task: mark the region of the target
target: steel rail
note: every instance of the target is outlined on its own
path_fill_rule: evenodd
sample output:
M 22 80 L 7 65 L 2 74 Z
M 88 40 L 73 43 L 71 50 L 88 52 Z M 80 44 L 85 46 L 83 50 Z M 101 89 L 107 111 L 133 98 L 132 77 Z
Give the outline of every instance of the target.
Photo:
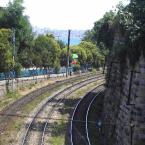
M 42 111 L 49 102 L 51 102 L 51 100 L 55 98 L 64 92 L 73 87 L 78 85 L 87 81 L 92 80 L 96 78 L 96 79 L 101 76 L 103 76 L 99 74 L 100 76 L 96 76 L 82 81 L 72 85 L 73 86 L 70 86 L 61 91 L 47 100 L 43 105 L 36 113 L 34 117 L 29 124 L 27 128 L 26 132 L 22 141 L 22 145 L 25 145 L 26 144 L 30 129 L 35 120 L 36 117 L 37 119 L 38 114 Z
M 58 87 L 62 85 L 69 84 L 73 83 L 75 81 L 77 82 L 79 80 L 85 79 L 95 74 L 90 73 L 86 73 L 88 74 L 85 74 L 78 76 L 63 80 L 54 82 L 54 83 L 48 85 L 33 91 L 32 92 L 28 94 L 23 97 L 22 97 L 6 107 L 2 110 L 0 112 L 0 116 L 3 116 L 1 117 L 0 118 L 0 123 L 2 130 L 5 130 L 6 127 L 7 126 L 2 124 L 7 123 L 11 120 L 12 117 L 11 116 L 7 116 L 7 114 L 16 114 L 16 112 L 20 111 L 22 107 L 23 106 L 29 103 L 36 98 L 41 95 L 49 91 L 50 90 L 55 89 L 53 88 Z M 101 74 L 101 72 L 97 72 L 96 75 Z M 1 130 L 0 132 L 1 134 Z
M 48 124 L 48 120 L 45 124 L 43 131 L 43 132 L 40 144 L 43 145 L 44 145 L 44 140 L 46 129 Z M 66 96 L 67 94 L 67 96 L 71 94 L 75 91 L 83 87 L 84 87 L 84 85 L 86 85 L 90 83 L 90 82 L 88 83 L 80 86 L 74 90 L 72 90 L 66 94 L 65 94 L 65 97 L 63 98 L 62 99 L 62 100 L 59 101 L 62 102 L 63 100 L 64 99 L 66 98 Z M 98 80 L 93 80 L 93 81 L 97 81 Z M 53 111 L 51 111 L 51 114 L 52 114 Z M 50 115 L 48 116 L 49 118 L 50 116 Z M 98 79 L 98 77 L 96 78 Z M 92 83 L 93 82 L 91 82 L 91 83 Z
M 91 145 L 91 143 L 89 137 L 88 124 L 88 117 L 91 106 L 98 95 L 100 95 L 103 91 L 103 89 L 99 91 L 94 97 L 91 101 L 88 107 L 86 115 L 86 132 L 88 144 Z
M 75 107 L 71 118 L 70 127 L 70 141 L 71 145 L 75 145 L 73 139 L 73 125 L 75 114 L 76 113 L 78 108 L 79 108 L 79 106 L 81 103 L 86 97 L 81 98 L 78 102 Z M 92 91 L 96 90 L 97 89 L 99 89 L 99 87 L 104 85 L 104 83 L 103 83 L 99 85 L 95 88 L 90 91 L 86 94 L 87 97 L 87 94 L 88 94 Z M 98 90 L 98 91 L 99 91 L 100 90 Z

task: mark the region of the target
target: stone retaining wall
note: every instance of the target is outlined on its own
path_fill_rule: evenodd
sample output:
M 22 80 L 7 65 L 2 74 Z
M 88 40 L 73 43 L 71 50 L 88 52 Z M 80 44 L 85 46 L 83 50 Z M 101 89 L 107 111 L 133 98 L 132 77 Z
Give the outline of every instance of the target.
M 141 57 L 134 70 L 127 64 L 124 66 L 124 70 L 122 76 L 121 74 L 120 65 L 117 63 L 113 63 L 112 66 L 110 73 L 109 80 L 107 86 L 107 90 L 105 95 L 104 108 L 103 120 L 104 126 L 103 125 L 105 135 L 109 144 L 110 145 L 145 145 L 145 60 Z M 131 86 L 130 88 L 131 75 L 132 73 L 132 81 Z

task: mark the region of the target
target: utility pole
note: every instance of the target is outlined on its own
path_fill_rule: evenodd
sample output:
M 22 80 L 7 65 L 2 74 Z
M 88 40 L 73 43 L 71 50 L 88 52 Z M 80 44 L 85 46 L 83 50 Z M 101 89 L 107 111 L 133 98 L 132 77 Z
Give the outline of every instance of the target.
M 70 47 L 70 34 L 71 30 L 68 30 L 68 39 L 67 52 L 67 60 L 66 73 L 66 77 L 68 77 L 68 73 L 69 63 L 69 57 L 70 53 L 69 55 Z
M 12 35 L 13 49 L 13 72 L 12 85 L 12 90 L 14 90 L 14 70 L 15 56 L 15 30 L 16 29 L 12 28 Z

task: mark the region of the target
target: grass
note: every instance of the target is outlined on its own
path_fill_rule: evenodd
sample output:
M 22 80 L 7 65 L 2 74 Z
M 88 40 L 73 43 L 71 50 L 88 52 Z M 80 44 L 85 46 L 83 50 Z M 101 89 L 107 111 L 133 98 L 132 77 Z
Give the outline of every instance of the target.
M 0 134 L 0 145 L 18 144 L 17 143 L 18 141 L 16 137 L 21 128 L 23 124 L 25 119 L 27 118 L 23 117 L 14 117 L 12 121 L 11 121 L 7 127 L 7 130 L 3 133 L 5 134 Z M 23 107 L 21 109 L 19 112 L 19 114 L 24 115 L 24 116 L 29 114 L 40 102 L 49 96 L 54 92 L 58 91 L 61 88 L 71 83 L 67 83 L 67 84 L 60 86 L 56 87 L 58 88 L 53 89 L 47 93 L 44 94 L 38 97 L 31 102 L 32 103 L 27 104 Z M 63 120 L 63 122 L 58 122 L 57 124 L 57 128 L 54 129 L 58 130 L 54 133 L 58 135 L 54 135 L 51 140 L 51 144 L 54 145 L 63 145 L 65 140 L 65 133 L 61 134 L 60 134 L 64 128 L 65 130 L 66 128 L 66 124 Z M 21 97 L 19 91 L 14 91 L 16 92 L 9 92 L 6 97 L 4 101 L 2 102 L 0 102 L 0 110 L 2 105 L 3 107 L 12 101 L 16 100 Z M 27 87 L 23 89 L 27 89 L 31 88 L 31 86 L 27 86 Z M 82 94 L 86 91 L 86 86 L 84 90 L 82 90 Z M 35 85 L 32 85 L 32 87 L 35 87 Z M 66 117 L 63 116 L 64 120 Z M 80 95 L 81 93 L 81 92 L 79 93 Z M 59 132 L 59 134 L 56 133 Z
M 61 117 L 61 120 L 54 123 L 54 129 L 52 133 L 53 137 L 54 136 L 64 135 L 65 133 L 66 124 L 64 120 L 64 117 Z
M 27 118 L 25 117 L 14 117 L 16 118 L 12 118 L 14 119 L 8 124 L 7 129 L 4 133 L 5 134 L 0 135 L 0 145 L 2 145 L 11 144 L 11 141 L 13 141 L 12 143 L 15 144 L 17 143 L 17 139 L 16 138 L 17 134 L 20 130 L 23 124 L 25 119 Z M 42 95 L 34 100 L 30 103 L 21 108 L 21 111 L 19 112 L 20 114 L 28 117 L 27 115 L 40 103 L 40 102 L 51 94 L 52 93 L 47 93 L 43 95 Z
M 55 121 L 52 127 L 53 128 L 51 132 L 52 136 L 49 141 L 48 139 L 47 142 L 48 142 L 52 145 L 64 145 L 65 143 L 65 139 L 66 125 L 67 125 L 64 119 L 67 118 L 65 116 L 61 116 L 61 120 L 60 120 L 56 122 Z
M 24 96 L 23 93 L 23 92 L 28 92 L 29 93 L 30 91 L 31 93 L 32 89 L 37 88 L 37 86 L 38 86 L 42 83 L 43 85 L 43 81 L 40 81 L 40 83 L 36 82 L 24 85 L 19 86 L 17 90 L 13 91 L 6 92 L 8 93 L 3 97 L 4 98 L 0 100 L 0 110 L 1 110 L 7 106 L 20 98 Z M 26 93 L 24 93 L 26 94 L 28 94 Z
M 36 81 L 32 83 L 28 84 L 23 83 L 25 84 L 19 86 L 17 89 L 18 90 L 12 91 L 10 91 L 3 97 L 4 98 L 0 100 L 0 110 L 1 110 L 18 99 L 29 93 L 34 90 L 49 84 L 49 83 L 53 81 L 51 80 L 41 80 L 40 82 L 36 82 Z M 80 79 L 77 81 L 81 80 L 83 79 Z M 70 84 L 69 82 L 66 84 Z
M 14 98 L 15 99 L 19 98 L 20 95 L 18 91 L 11 91 L 9 92 L 8 92 L 6 96 L 9 98 Z
M 38 97 L 30 103 L 25 105 L 25 106 L 21 108 L 21 111 L 19 111 L 19 115 L 20 114 L 25 117 L 14 117 L 12 121 L 8 124 L 7 129 L 4 133 L 5 134 L 0 134 L 0 145 L 6 145 L 13 144 L 17 144 L 18 141 L 16 137 L 18 133 L 22 127 L 25 119 L 27 118 L 29 113 L 39 104 L 40 104 L 40 102 L 51 95 L 52 95 L 53 92 L 55 92 L 60 89 L 60 88 L 66 86 L 64 85 L 65 86 L 60 86 Z M 13 95 L 10 93 L 8 96 L 11 98 Z
M 68 114 L 71 114 L 72 110 L 74 106 L 77 102 L 80 97 L 85 95 L 87 91 L 96 86 L 98 83 L 94 82 L 96 83 L 92 83 L 82 88 L 81 88 L 73 93 L 69 98 L 70 100 L 70 102 L 68 102 L 64 103 L 63 108 L 63 110 L 65 110 L 62 115 L 61 113 L 60 116 L 61 114 L 60 118 L 62 119 L 54 123 L 54 126 L 51 128 L 53 128 L 51 132 L 51 136 L 52 137 L 48 138 L 47 143 L 50 143 L 52 145 L 63 145 L 65 144 L 65 140 L 67 132 L 67 130 L 68 122 L 66 121 L 68 118 L 69 117 Z M 74 100 L 76 101 L 73 101 Z
M 30 89 L 30 90 L 35 87 L 36 87 L 37 83 L 32 83 L 25 85 L 21 85 L 19 88 L 19 90 L 24 91 L 28 89 Z
M 52 92 L 50 92 L 45 94 L 44 94 L 38 97 L 30 103 L 25 105 L 22 109 L 22 114 L 26 114 L 30 112 L 32 110 L 39 104 L 41 104 L 39 103 L 47 97 L 50 96 Z
M 19 123 L 15 122 L 14 127 L 15 128 L 18 130 L 20 130 L 22 125 Z
M 64 143 L 65 141 L 63 136 L 57 136 L 55 138 L 54 136 L 51 140 L 51 141 L 48 142 L 52 145 L 64 145 Z
M 11 103 L 17 100 L 21 97 L 22 97 L 21 92 L 22 91 L 28 90 L 29 88 L 29 90 L 35 87 L 37 85 L 34 83 L 30 83 L 32 84 L 24 85 L 20 86 L 19 89 L 15 90 L 16 91 L 11 91 L 7 92 L 5 96 L 0 102 L 0 110 L 1 110 L 7 106 Z
M 20 97 L 20 93 L 17 91 L 9 91 L 6 95 L 4 99 L 0 101 L 0 111 L 2 109 L 12 102 L 13 102 L 19 98 Z

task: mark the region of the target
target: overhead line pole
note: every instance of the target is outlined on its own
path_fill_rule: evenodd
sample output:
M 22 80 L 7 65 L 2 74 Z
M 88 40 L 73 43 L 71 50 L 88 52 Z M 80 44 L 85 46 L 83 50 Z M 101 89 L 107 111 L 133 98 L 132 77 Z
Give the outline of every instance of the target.
M 16 29 L 12 28 L 12 34 L 13 48 L 13 72 L 12 85 L 12 89 L 14 92 L 14 68 L 15 64 L 14 66 L 15 60 L 15 30 Z
M 68 30 L 68 39 L 67 52 L 67 60 L 66 73 L 66 77 L 68 77 L 68 73 L 69 63 L 69 57 L 70 45 L 70 34 L 71 30 Z

